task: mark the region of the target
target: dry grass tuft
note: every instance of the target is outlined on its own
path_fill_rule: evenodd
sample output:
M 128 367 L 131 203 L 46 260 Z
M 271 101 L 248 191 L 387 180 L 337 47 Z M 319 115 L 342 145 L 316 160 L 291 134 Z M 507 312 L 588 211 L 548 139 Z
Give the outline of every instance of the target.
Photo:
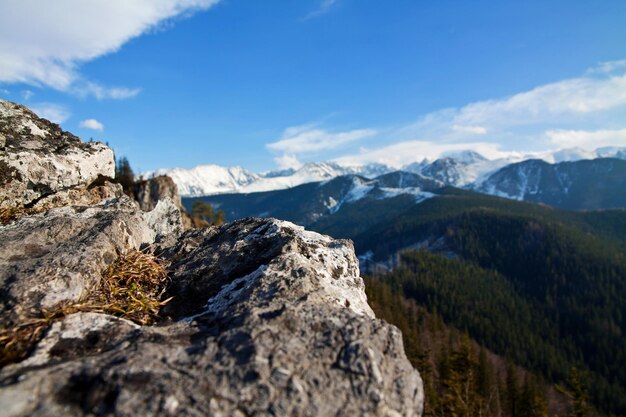
M 40 213 L 46 210 L 39 208 L 29 208 L 21 206 L 11 206 L 9 207 L 0 207 L 0 225 L 6 225 L 15 221 L 23 217 Z M 7 201 L 6 199 L 0 201 L 0 203 Z
M 169 281 L 166 268 L 162 261 L 151 253 L 136 250 L 132 250 L 117 259 L 105 272 L 102 278 L 100 287 L 89 299 L 82 303 L 64 304 L 51 311 L 43 310 L 35 317 L 10 329 L 0 329 L 0 367 L 23 360 L 27 357 L 51 324 L 56 321 L 76 312 L 94 312 L 110 314 L 130 320 L 141 325 L 151 325 L 158 319 L 160 308 L 172 299 L 162 300 Z
M 142 325 L 148 325 L 154 323 L 158 317 L 160 308 L 172 299 L 161 300 L 167 288 L 168 280 L 167 271 L 162 262 L 154 255 L 137 250 L 133 250 L 116 260 L 104 274 L 100 291 L 97 295 L 95 303 L 103 312 L 125 318 Z
M 42 337 L 46 329 L 56 320 L 64 316 L 62 310 L 50 312 L 43 310 L 38 317 L 27 321 L 9 329 L 0 329 L 0 368 L 8 364 L 18 362 L 25 359 L 30 353 L 35 345 Z
M 15 221 L 24 216 L 37 213 L 27 208 L 21 207 L 4 207 L 0 209 L 0 225 L 5 225 Z

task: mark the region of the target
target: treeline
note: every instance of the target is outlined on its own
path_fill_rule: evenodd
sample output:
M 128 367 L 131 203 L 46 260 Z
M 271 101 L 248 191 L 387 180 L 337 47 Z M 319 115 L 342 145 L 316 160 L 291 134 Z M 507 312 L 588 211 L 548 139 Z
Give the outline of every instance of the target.
M 436 311 L 431 312 L 403 295 L 402 289 L 379 277 L 366 277 L 366 289 L 369 303 L 377 315 L 395 325 L 402 331 L 406 354 L 413 365 L 419 370 L 424 382 L 425 400 L 424 417 L 460 416 L 538 417 L 557 416 L 593 416 L 592 411 L 587 402 L 587 391 L 576 369 L 572 370 L 566 383 L 556 389 L 540 377 L 514 365 L 471 339 L 467 332 L 463 333 L 448 325 Z
M 567 271 L 565 282 L 560 279 L 564 270 L 541 272 L 536 262 L 519 247 L 510 247 L 511 256 L 522 257 L 526 265 L 518 264 L 516 271 L 518 280 L 502 273 L 492 264 L 485 265 L 460 259 L 452 259 L 423 251 L 409 251 L 401 254 L 399 264 L 393 271 L 380 273 L 368 281 L 371 298 L 381 305 L 380 298 L 388 292 L 409 299 L 430 312 L 434 312 L 456 328 L 465 329 L 482 345 L 543 377 L 548 381 L 561 384 L 569 379 L 573 368 L 581 369 L 588 382 L 591 400 L 596 407 L 605 412 L 623 415 L 625 396 L 622 382 L 624 346 L 623 339 L 615 322 L 612 335 L 605 324 L 617 319 L 623 304 L 617 304 L 619 294 L 606 294 L 617 289 L 613 286 L 603 287 L 604 279 L 595 275 L 587 276 L 586 271 L 595 267 L 575 264 L 576 271 Z M 493 254 L 501 262 L 506 262 L 505 253 L 494 248 L 480 249 L 489 238 L 467 241 L 469 233 L 458 236 L 466 243 L 463 251 Z M 403 314 L 387 311 L 385 316 L 411 334 L 413 325 L 405 325 Z M 542 274 L 543 282 L 533 283 L 534 276 L 523 279 L 522 274 L 524 270 Z M 596 288 L 590 290 L 585 282 L 591 278 Z M 587 291 L 595 295 L 595 304 L 589 299 Z M 611 269 L 608 265 L 596 265 L 595 268 Z M 497 235 L 497 229 L 491 229 L 491 233 Z M 582 262 L 593 262 L 582 257 Z M 391 305 L 401 304 L 396 299 Z M 409 336 L 408 347 L 413 344 Z M 514 239 L 508 241 L 514 246 Z M 539 291 L 542 285 L 546 291 Z
M 505 200 L 458 190 L 449 190 L 449 194 L 427 200 L 367 230 L 337 236 L 353 239 L 358 253 L 372 252 L 371 264 L 382 263 L 395 269 L 383 279 L 402 289 L 402 294 L 442 316 L 446 322 L 467 331 L 481 344 L 555 383 L 566 381 L 574 366 L 587 376 L 591 403 L 606 414 L 626 415 L 626 211 L 569 212 L 535 204 Z M 415 252 L 398 255 L 402 250 L 417 246 L 434 253 Z
M 451 249 L 467 262 L 477 265 L 484 270 L 493 271 L 505 278 L 518 298 L 542 320 L 543 325 L 534 320 L 525 334 L 529 336 L 538 330 L 545 343 L 555 348 L 565 361 L 551 355 L 533 361 L 528 365 L 543 372 L 554 381 L 562 380 L 571 366 L 588 369 L 594 401 L 607 411 L 626 414 L 626 353 L 624 333 L 626 329 L 626 259 L 623 249 L 593 235 L 552 223 L 489 212 L 471 212 L 461 216 L 451 225 L 448 241 Z M 409 263 L 414 271 L 423 270 L 423 262 L 427 257 L 417 254 Z M 512 352 L 525 364 L 529 362 L 523 352 Z M 527 346 L 530 353 L 537 344 Z M 489 296 L 501 298 L 492 291 Z

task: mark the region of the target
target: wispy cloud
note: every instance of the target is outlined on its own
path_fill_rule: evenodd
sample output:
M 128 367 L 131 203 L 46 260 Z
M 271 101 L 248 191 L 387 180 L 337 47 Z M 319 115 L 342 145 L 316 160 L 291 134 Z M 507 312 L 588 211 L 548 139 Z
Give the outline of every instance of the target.
M 603 63 L 579 77 L 547 84 L 503 98 L 477 101 L 458 108 L 448 108 L 425 114 L 412 123 L 390 129 L 386 133 L 386 142 L 375 148 L 363 149 L 338 159 L 342 163 L 380 162 L 398 166 L 423 159 L 437 157 L 448 151 L 471 149 L 490 157 L 500 157 L 512 152 L 523 152 L 570 147 L 578 147 L 590 150 L 602 146 L 626 146 L 626 61 L 614 61 L 609 63 Z M 604 126 L 608 122 L 614 130 L 597 129 Z
M 87 95 L 102 99 L 106 98 L 117 99 L 130 98 L 140 91 L 133 88 L 103 86 L 96 82 L 87 80 L 79 72 L 80 66 L 84 63 L 118 50 L 131 39 L 151 31 L 175 17 L 206 9 L 216 4 L 220 0 L 97 0 L 86 2 L 78 2 L 71 0 L 57 0 L 51 8 L 46 0 L 25 0 L 17 2 L 0 2 L 0 83 L 23 83 L 51 88 L 79 95 Z
M 621 70 L 626 69 L 626 60 L 617 60 L 613 61 L 608 61 L 599 63 L 598 65 L 586 71 L 590 74 L 609 74 L 614 72 L 617 70 Z
M 594 149 L 600 146 L 626 146 L 626 128 L 622 129 L 612 130 L 605 129 L 592 131 L 584 130 L 568 130 L 558 129 L 546 131 L 546 135 L 549 139 L 551 143 L 558 147 L 567 148 L 573 147 L 587 149 Z
M 32 98 L 35 94 L 33 91 L 29 90 L 23 90 L 21 93 L 22 96 L 25 101 L 27 101 Z
M 71 114 L 68 109 L 61 105 L 54 103 L 38 103 L 30 107 L 38 116 L 49 120 L 55 123 L 60 124 L 68 120 Z
M 454 131 L 468 134 L 477 135 L 483 135 L 487 133 L 487 129 L 485 127 L 481 126 L 456 125 L 452 125 L 451 128 Z
M 285 154 L 274 158 L 274 161 L 280 169 L 298 169 L 303 165 L 294 154 Z
M 71 91 L 78 96 L 81 97 L 94 96 L 97 100 L 110 99 L 126 99 L 134 97 L 142 91 L 138 88 L 112 87 L 104 87 L 96 83 L 90 82 L 76 82 Z
M 275 142 L 265 145 L 268 149 L 294 155 L 303 154 L 327 150 L 334 149 L 348 143 L 353 142 L 375 135 L 377 131 L 373 129 L 359 129 L 336 132 L 330 132 L 326 130 L 318 128 L 314 125 L 307 125 L 297 126 L 286 128 L 280 139 Z
M 457 143 L 439 143 L 432 141 L 409 140 L 411 141 L 404 141 L 381 147 L 372 149 L 361 148 L 358 153 L 336 158 L 335 162 L 346 165 L 360 165 L 373 162 L 385 164 L 394 167 L 399 168 L 403 166 L 426 158 L 431 159 L 437 158 L 446 153 L 471 149 L 490 159 L 495 159 L 510 156 L 511 152 L 502 151 L 500 145 L 496 143 L 477 142 Z
M 93 130 L 102 131 L 104 130 L 104 126 L 102 123 L 95 119 L 88 119 L 81 121 L 79 125 L 80 127 Z
M 338 1 L 339 0 L 322 0 L 317 9 L 307 14 L 304 18 L 304 20 L 306 20 L 314 18 L 322 15 L 328 12 Z

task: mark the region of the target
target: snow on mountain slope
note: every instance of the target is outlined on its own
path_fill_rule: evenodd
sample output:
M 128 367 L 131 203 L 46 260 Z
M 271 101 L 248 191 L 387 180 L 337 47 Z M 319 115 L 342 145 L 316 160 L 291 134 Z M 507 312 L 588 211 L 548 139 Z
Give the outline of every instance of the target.
M 626 207 L 626 161 L 615 158 L 597 158 L 590 160 L 582 160 L 561 162 L 554 164 L 539 159 L 529 160 L 507 166 L 494 173 L 478 187 L 475 191 L 507 198 L 542 203 L 556 207 L 570 209 L 601 209 Z
M 254 182 L 259 180 L 259 176 L 240 167 L 223 167 L 216 165 L 202 165 L 191 169 L 173 168 L 175 169 L 162 169 L 154 171 L 150 171 L 143 174 L 144 177 L 149 178 L 161 175 L 166 175 L 172 178 L 177 186 L 181 196 L 192 196 L 207 195 L 231 192 L 239 192 L 244 187 Z
M 437 159 L 431 162 L 427 161 L 411 164 L 403 168 L 405 171 L 414 173 L 443 182 L 445 184 L 459 187 L 463 187 L 473 183 L 480 182 L 490 174 L 507 165 L 515 161 L 513 158 L 489 160 L 476 153 L 468 150 L 467 153 L 463 153 L 458 156 L 448 156 Z
M 371 178 L 393 171 L 393 169 L 381 164 L 371 164 L 360 166 L 343 166 L 330 162 L 308 163 L 296 170 L 271 171 L 261 174 L 255 174 L 240 167 L 234 167 L 228 168 L 215 165 L 204 165 L 189 169 L 173 168 L 147 172 L 142 175 L 149 178 L 160 175 L 169 175 L 178 186 L 180 194 L 185 197 L 200 196 L 229 193 L 247 193 L 276 190 L 289 188 L 306 183 L 324 181 L 343 175 L 356 174 Z
M 374 179 L 367 179 L 355 175 L 342 178 L 350 181 L 348 187 L 343 188 L 341 194 L 329 197 L 328 201 L 324 204 L 328 209 L 331 214 L 337 212 L 344 204 L 356 202 L 365 199 L 381 200 L 396 197 L 402 195 L 409 195 L 414 197 L 416 204 L 436 195 L 429 191 L 438 188 L 442 185 L 438 182 L 405 172 L 398 171 L 390 174 L 380 176 Z M 330 185 L 331 181 L 320 183 L 320 187 Z
M 397 170 L 388 166 L 376 163 L 346 166 L 331 162 L 320 163 L 308 163 L 296 170 L 291 169 L 255 174 L 240 167 L 223 167 L 215 165 L 204 165 L 189 169 L 176 168 L 172 169 L 163 169 L 144 173 L 145 178 L 164 174 L 170 176 L 178 186 L 180 194 L 185 197 L 213 195 L 227 193 L 247 193 L 285 189 L 307 183 L 324 181 L 344 175 L 358 175 L 371 179 Z M 537 152 L 525 154 L 512 154 L 506 158 L 491 160 L 486 158 L 474 151 L 469 150 L 447 153 L 437 160 L 424 160 L 404 166 L 401 170 L 439 181 L 446 185 L 475 189 L 480 189 L 483 183 L 491 174 L 508 165 L 532 159 L 538 159 L 551 163 L 610 157 L 626 159 L 626 148 L 614 147 L 606 147 L 591 151 L 575 148 L 544 152 Z

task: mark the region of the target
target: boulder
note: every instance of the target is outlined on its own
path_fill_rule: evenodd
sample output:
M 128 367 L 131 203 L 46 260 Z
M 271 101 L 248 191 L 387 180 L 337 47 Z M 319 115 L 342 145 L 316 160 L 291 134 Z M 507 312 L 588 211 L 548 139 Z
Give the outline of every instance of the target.
M 52 309 L 62 303 L 82 301 L 98 285 L 103 272 L 122 253 L 163 240 L 166 233 L 175 238 L 182 230 L 177 209 L 171 204 L 164 203 L 152 212 L 142 213 L 127 196 L 106 200 L 95 206 L 71 206 L 52 209 L 46 212 L 26 217 L 0 228 L 0 290 L 4 296 L 0 300 L 0 326 L 6 328 L 24 321 L 35 311 Z
M 161 257 L 170 263 L 171 288 L 168 295 L 174 298 L 163 322 L 155 326 L 141 326 L 104 314 L 80 313 L 71 315 L 53 325 L 30 358 L 21 363 L 5 367 L 0 373 L 0 409 L 13 416 L 100 415 L 132 416 L 186 415 L 239 416 L 263 415 L 324 416 L 420 416 L 422 411 L 423 397 L 422 381 L 405 356 L 401 334 L 395 327 L 375 318 L 367 302 L 351 243 L 306 231 L 290 223 L 271 219 L 245 219 L 221 227 L 188 231 L 174 245 L 161 251 Z
M 197 227 L 194 221 L 184 208 L 182 204 L 178 189 L 171 177 L 164 175 L 151 178 L 139 180 L 134 185 L 133 195 L 142 210 L 147 211 L 153 210 L 157 205 L 159 201 L 167 198 L 171 199 L 174 204 L 180 211 L 182 224 L 185 230 L 195 227 Z
M 176 185 L 170 177 L 163 175 L 152 178 L 139 180 L 135 183 L 133 192 L 135 200 L 137 201 L 141 209 L 145 211 L 150 211 L 154 209 L 159 201 L 165 198 L 170 198 L 176 206 L 182 209 L 181 197 L 180 196 Z
M 0 99 L 0 208 L 15 207 L 28 207 L 34 205 L 38 200 L 58 192 L 69 190 L 76 187 L 87 187 L 102 177 L 114 178 L 115 166 L 113 151 L 104 144 L 96 142 L 85 143 L 71 133 L 63 131 L 59 126 L 37 116 L 26 107 Z

